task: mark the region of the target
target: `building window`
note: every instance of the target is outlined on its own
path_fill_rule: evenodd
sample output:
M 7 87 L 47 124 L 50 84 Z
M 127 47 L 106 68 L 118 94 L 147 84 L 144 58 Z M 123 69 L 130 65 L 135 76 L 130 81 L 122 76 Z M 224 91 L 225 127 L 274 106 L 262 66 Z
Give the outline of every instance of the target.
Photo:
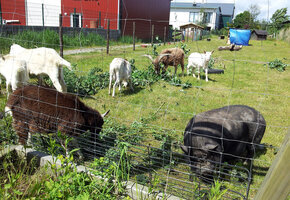
M 189 22 L 191 22 L 195 23 L 199 21 L 199 13 L 197 12 L 190 12 L 189 18 Z
M 71 27 L 82 27 L 82 17 L 81 13 L 71 13 L 70 16 L 70 21 Z
M 213 14 L 212 12 L 206 12 L 205 15 L 206 15 L 205 18 L 205 23 L 211 23 L 211 19 Z

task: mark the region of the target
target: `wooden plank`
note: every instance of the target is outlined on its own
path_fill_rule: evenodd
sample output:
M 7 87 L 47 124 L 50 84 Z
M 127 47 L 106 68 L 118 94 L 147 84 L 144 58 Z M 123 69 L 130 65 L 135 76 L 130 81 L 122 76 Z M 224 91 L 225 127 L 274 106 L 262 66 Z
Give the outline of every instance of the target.
M 257 194 L 254 199 L 255 200 L 282 200 L 286 199 L 289 194 L 290 190 L 290 175 L 289 171 L 290 167 L 290 158 L 289 160 L 290 152 L 290 128 L 287 135 L 286 135 L 283 143 L 270 168 L 267 173 L 265 178 Z

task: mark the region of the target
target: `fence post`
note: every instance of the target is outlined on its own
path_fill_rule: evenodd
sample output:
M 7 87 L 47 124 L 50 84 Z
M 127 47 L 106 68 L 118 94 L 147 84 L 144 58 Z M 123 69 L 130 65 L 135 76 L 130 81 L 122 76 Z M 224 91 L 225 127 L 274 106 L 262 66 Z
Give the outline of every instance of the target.
M 164 28 L 164 46 L 166 42 L 166 25 Z
M 176 30 L 174 30 L 174 44 L 175 46 L 176 36 Z
M 196 28 L 193 28 L 192 31 L 192 43 L 194 40 L 194 29 Z
M 135 51 L 135 22 L 133 22 L 133 51 Z
M 189 33 L 189 27 L 186 31 L 186 40 L 188 43 Z
M 152 26 L 152 31 L 151 35 L 152 33 L 151 40 L 151 46 L 153 46 L 154 34 L 154 23 Z
M 288 133 L 285 137 L 284 141 L 280 148 L 280 149 L 273 162 L 264 179 L 262 184 L 259 189 L 258 192 L 255 197 L 254 200 L 259 200 L 286 199 L 288 194 L 290 190 L 289 180 L 290 176 L 289 171 L 290 162 L 289 158 L 290 152 L 290 130 L 289 128 Z
M 98 28 L 101 28 L 101 11 L 99 11 L 99 17 L 98 24 Z
M 63 59 L 63 38 L 62 23 L 62 14 L 59 14 L 59 35 L 60 49 L 60 55 Z
M 42 26 L 44 26 L 44 4 L 42 4 Z
M 107 54 L 109 54 L 109 46 L 110 32 L 110 19 L 107 19 Z

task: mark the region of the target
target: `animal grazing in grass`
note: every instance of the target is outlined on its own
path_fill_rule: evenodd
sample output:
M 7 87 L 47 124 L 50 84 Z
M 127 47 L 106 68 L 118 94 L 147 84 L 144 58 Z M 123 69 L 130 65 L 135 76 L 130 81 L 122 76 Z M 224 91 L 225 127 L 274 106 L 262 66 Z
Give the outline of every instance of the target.
M 132 91 L 134 91 L 134 89 L 132 85 L 132 81 L 131 74 L 132 73 L 131 64 L 126 60 L 122 58 L 114 58 L 110 65 L 110 73 L 109 90 L 109 94 L 111 94 L 111 89 L 112 81 L 116 81 L 115 82 L 113 86 L 113 91 L 112 95 L 114 98 L 115 94 L 115 90 L 117 83 L 119 86 L 119 91 L 121 91 L 121 84 L 123 84 L 126 88 L 129 83 L 129 85 Z
M 260 112 L 248 106 L 242 105 L 231 105 L 198 114 L 191 119 L 185 128 L 184 137 L 184 145 L 181 147 L 184 153 L 188 156 L 191 168 L 195 172 L 203 177 L 212 177 L 217 166 L 222 163 L 232 161 L 242 156 L 246 158 L 252 158 L 256 149 L 254 146 L 260 144 L 266 128 L 266 122 Z
M 198 73 L 198 79 L 200 79 L 200 72 L 201 68 L 205 71 L 206 81 L 208 81 L 208 65 L 211 58 L 211 56 L 214 51 L 208 52 L 203 51 L 205 52 L 203 53 L 193 53 L 189 55 L 188 60 L 187 71 L 187 75 L 189 75 L 189 69 L 192 68 L 193 68 L 192 74 L 194 78 L 195 76 L 196 78 L 195 73 L 195 68 L 197 69 Z
M 25 145 L 31 134 L 40 133 L 48 134 L 49 133 L 54 133 L 59 131 L 63 134 L 76 137 L 88 131 L 91 133 L 90 141 L 95 141 L 102 128 L 104 122 L 103 118 L 107 115 L 109 111 L 102 115 L 97 111 L 87 106 L 75 95 L 59 92 L 54 89 L 40 86 L 28 85 L 14 91 L 9 97 L 5 109 L 5 111 L 10 113 L 13 118 L 13 127 L 19 137 L 19 144 Z
M 28 73 L 31 74 L 38 75 L 39 81 L 42 82 L 42 74 L 48 75 L 56 89 L 61 92 L 66 92 L 67 88 L 64 79 L 62 66 L 66 66 L 68 69 L 72 70 L 71 65 L 69 62 L 59 56 L 59 54 L 53 49 L 44 47 L 29 49 L 24 48 L 17 44 L 13 44 L 10 49 L 10 55 L 15 56 L 18 60 L 22 60 L 26 61 Z
M 181 65 L 182 71 L 182 75 L 184 75 L 184 52 L 182 49 L 178 48 L 169 48 L 171 49 L 166 49 L 162 50 L 159 56 L 158 56 L 154 59 L 149 55 L 143 55 L 150 59 L 155 68 L 155 72 L 158 74 L 160 74 L 160 70 L 161 68 L 160 64 L 161 62 L 164 66 L 163 73 L 167 70 L 168 66 L 174 66 L 175 68 L 174 76 L 175 75 L 176 75 L 178 65 Z

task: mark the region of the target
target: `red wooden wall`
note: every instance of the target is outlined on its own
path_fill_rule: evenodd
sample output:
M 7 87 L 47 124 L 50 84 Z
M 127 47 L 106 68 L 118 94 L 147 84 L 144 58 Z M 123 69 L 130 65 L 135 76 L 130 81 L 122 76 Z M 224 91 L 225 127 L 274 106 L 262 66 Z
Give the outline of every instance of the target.
M 1 4 L 2 18 L 6 20 L 19 20 L 19 23 L 9 23 L 9 25 L 26 25 L 25 8 L 25 0 L 0 0 Z
M 147 39 L 151 38 L 151 25 L 154 24 L 154 36 L 158 35 L 163 39 L 164 31 L 164 26 L 168 32 L 169 22 L 170 8 L 170 4 L 171 0 L 120 0 L 121 4 L 121 10 L 122 10 L 121 14 L 122 20 L 121 19 L 122 32 L 125 35 L 132 35 L 133 27 L 133 21 L 135 21 L 136 27 L 136 33 L 135 33 L 138 38 Z
M 76 8 L 76 13 L 82 13 L 83 17 L 83 27 L 91 28 L 95 28 L 92 24 L 96 24 L 99 17 L 99 12 L 101 12 L 101 26 L 105 28 L 107 27 L 106 21 L 103 20 L 108 19 L 110 19 L 110 28 L 113 29 L 117 29 L 118 27 L 118 1 L 120 0 L 105 0 L 107 1 L 101 0 L 62 0 L 61 6 L 61 10 L 62 14 L 64 17 L 63 21 L 63 25 L 69 27 L 70 25 L 70 14 L 74 12 L 74 8 Z M 65 13 L 67 13 L 66 17 Z

